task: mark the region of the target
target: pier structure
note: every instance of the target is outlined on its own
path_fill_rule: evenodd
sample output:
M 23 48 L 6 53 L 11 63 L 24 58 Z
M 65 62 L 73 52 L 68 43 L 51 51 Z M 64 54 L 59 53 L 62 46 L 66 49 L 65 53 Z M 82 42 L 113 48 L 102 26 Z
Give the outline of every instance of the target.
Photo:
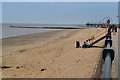
M 105 25 L 101 23 L 86 23 L 86 26 L 89 27 L 105 27 Z

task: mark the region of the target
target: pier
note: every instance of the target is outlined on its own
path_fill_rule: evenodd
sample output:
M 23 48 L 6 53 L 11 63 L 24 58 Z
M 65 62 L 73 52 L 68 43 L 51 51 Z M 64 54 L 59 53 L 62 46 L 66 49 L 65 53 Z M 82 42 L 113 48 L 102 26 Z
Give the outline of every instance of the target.
M 105 25 L 100 23 L 86 23 L 86 26 L 89 27 L 105 27 Z

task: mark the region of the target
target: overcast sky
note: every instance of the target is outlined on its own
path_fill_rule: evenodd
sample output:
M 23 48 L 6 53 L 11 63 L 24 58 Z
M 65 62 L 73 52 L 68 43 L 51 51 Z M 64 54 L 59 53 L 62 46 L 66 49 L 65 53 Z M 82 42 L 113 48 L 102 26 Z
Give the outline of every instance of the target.
M 116 17 L 118 14 L 118 3 L 116 2 L 3 2 L 2 5 L 2 19 L 3 23 L 29 23 L 46 24 L 83 24 L 87 22 L 102 22 L 104 17 L 109 16 L 113 19 L 112 22 L 113 23 L 117 23 L 117 17 Z

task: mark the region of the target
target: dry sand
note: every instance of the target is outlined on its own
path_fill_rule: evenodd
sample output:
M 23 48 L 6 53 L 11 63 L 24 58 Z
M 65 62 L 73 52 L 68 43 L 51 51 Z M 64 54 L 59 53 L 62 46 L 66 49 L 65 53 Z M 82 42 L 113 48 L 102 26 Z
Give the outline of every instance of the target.
M 102 49 L 97 47 L 84 49 L 85 48 L 75 48 L 75 41 L 78 40 L 83 42 L 85 40 L 92 34 L 96 33 L 98 31 L 102 29 L 96 28 L 88 28 L 90 29 L 71 30 L 65 30 L 49 32 L 24 36 L 17 37 L 5 39 L 3 39 L 3 45 L 2 43 L 3 51 L 3 57 L 2 55 L 3 61 L 3 65 L 5 66 L 9 66 L 12 68 L 3 69 L 2 77 L 5 78 L 92 78 L 95 73 L 96 66 L 98 63 L 98 59 L 101 53 Z M 98 46 L 102 47 L 104 43 L 104 40 L 103 40 L 95 45 Z

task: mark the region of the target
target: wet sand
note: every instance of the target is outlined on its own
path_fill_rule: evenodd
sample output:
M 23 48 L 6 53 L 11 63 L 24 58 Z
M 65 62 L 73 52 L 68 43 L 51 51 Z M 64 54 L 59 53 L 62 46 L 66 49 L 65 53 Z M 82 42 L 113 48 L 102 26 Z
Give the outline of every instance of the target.
M 37 34 L 28 35 L 24 36 L 17 37 L 5 39 L 3 39 L 2 50 L 3 50 L 2 53 L 3 62 L 2 66 L 7 66 L 11 68 L 9 68 L 3 69 L 2 77 L 5 78 L 91 78 L 94 76 L 99 57 L 103 48 L 98 48 L 101 47 L 103 47 L 104 43 L 104 40 L 94 45 L 99 47 L 94 47 L 85 49 L 83 48 L 75 48 L 75 41 L 78 40 L 82 42 L 88 38 L 91 35 L 95 33 L 100 30 L 102 29 L 98 28 L 89 28 L 89 29 L 69 30 L 64 30 L 58 31 L 48 32 Z

